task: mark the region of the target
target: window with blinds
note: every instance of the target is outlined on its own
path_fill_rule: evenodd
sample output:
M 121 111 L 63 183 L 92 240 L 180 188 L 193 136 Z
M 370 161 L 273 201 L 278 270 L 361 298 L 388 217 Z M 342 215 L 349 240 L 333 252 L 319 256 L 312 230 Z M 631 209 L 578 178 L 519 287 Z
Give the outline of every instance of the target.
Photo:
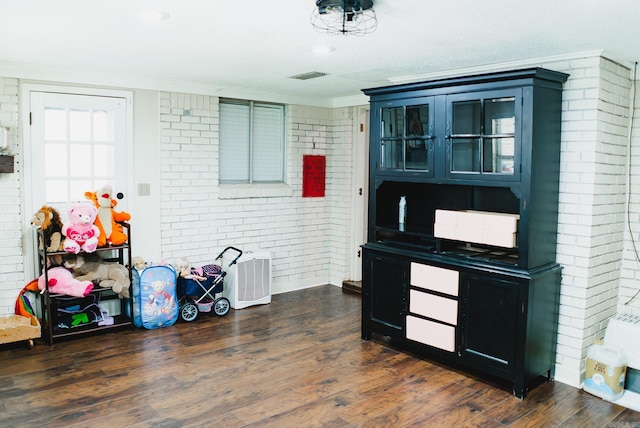
M 284 183 L 285 133 L 285 105 L 240 100 L 220 99 L 220 151 L 219 181 L 223 184 L 244 183 Z

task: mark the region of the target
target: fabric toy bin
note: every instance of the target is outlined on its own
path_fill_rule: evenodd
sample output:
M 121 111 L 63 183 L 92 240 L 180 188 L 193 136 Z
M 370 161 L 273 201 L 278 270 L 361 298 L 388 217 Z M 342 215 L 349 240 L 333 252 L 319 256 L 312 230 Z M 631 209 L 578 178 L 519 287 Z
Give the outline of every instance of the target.
M 105 314 L 100 306 L 99 294 L 91 293 L 84 297 L 78 297 L 63 295 L 57 295 L 56 298 L 51 300 L 52 325 L 55 332 L 65 331 L 82 328 L 88 325 L 97 324 L 101 323 L 104 319 Z
M 0 344 L 4 344 L 22 341 L 28 341 L 29 347 L 33 347 L 33 339 L 41 337 L 41 327 L 37 318 L 33 316 L 29 317 L 18 315 L 11 315 L 9 316 L 0 317 Z
M 170 266 L 162 265 L 153 265 L 140 270 L 132 269 L 132 291 L 133 323 L 135 327 L 150 329 L 172 326 L 177 320 L 179 315 L 178 311 L 176 271 Z

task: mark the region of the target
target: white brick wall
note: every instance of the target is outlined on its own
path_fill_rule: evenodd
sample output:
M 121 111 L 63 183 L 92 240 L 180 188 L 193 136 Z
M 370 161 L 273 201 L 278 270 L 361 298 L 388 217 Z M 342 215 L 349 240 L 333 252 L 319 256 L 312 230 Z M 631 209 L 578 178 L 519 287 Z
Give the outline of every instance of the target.
M 620 292 L 617 307 L 618 311 L 640 315 L 640 197 L 640 108 L 636 107 L 634 113 L 634 120 L 632 124 L 632 140 L 630 156 L 630 182 L 628 224 L 625 230 L 625 241 L 620 282 Z M 637 89 L 635 102 L 636 106 L 640 105 Z
M 351 139 L 352 120 L 347 109 L 328 109 L 299 106 L 287 106 L 288 130 L 287 189 L 283 191 L 281 186 L 261 186 L 258 193 L 246 189 L 234 190 L 224 186 L 224 197 L 218 183 L 218 98 L 163 92 L 160 97 L 161 109 L 161 176 L 162 256 L 170 261 L 178 257 L 187 257 L 193 265 L 209 262 L 226 246 L 232 245 L 244 250 L 259 249 L 271 251 L 274 292 L 306 287 L 330 282 L 330 272 L 341 281 L 345 278 L 349 268 L 346 256 L 349 238 Z M 324 198 L 302 198 L 302 158 L 304 154 L 327 155 L 327 178 Z
M 563 112 L 558 247 L 557 261 L 564 266 L 562 283 L 556 374 L 558 380 L 577 386 L 581 384 L 586 354 L 594 339 L 603 337 L 608 319 L 616 312 L 623 245 L 624 230 L 626 150 L 630 78 L 629 70 L 612 61 L 597 56 L 544 65 L 570 74 L 563 93 Z
M 21 194 L 19 174 L 20 169 L 19 156 L 14 159 L 14 173 L 0 173 L 0 315 L 9 313 L 13 313 L 15 302 L 18 292 L 24 285 L 24 260 L 22 254 L 22 240 L 21 231 L 23 219 L 23 214 L 21 210 Z M 9 128 L 13 154 L 19 155 L 21 148 L 19 144 L 18 125 L 18 80 L 13 78 L 0 78 L 0 126 Z

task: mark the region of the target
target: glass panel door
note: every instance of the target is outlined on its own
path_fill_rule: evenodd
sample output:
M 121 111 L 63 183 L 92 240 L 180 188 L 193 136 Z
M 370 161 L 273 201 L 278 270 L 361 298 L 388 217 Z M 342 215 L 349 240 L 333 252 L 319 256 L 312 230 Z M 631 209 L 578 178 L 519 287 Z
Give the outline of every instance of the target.
M 404 169 L 403 133 L 404 113 L 403 107 L 392 107 L 390 108 L 383 108 L 381 114 L 381 169 L 402 170 Z
M 514 174 L 515 138 L 515 101 L 513 97 L 508 98 L 495 99 L 486 100 L 485 103 L 484 127 L 486 136 L 485 141 L 486 147 L 483 151 L 486 155 L 483 171 L 504 174 Z
M 518 94 L 515 91 L 511 93 L 489 93 L 476 95 L 474 99 L 452 96 L 448 97 L 448 114 L 450 118 L 447 136 L 450 145 L 449 164 L 449 175 L 480 175 L 486 178 L 503 178 L 513 177 L 518 174 L 516 158 L 518 154 L 516 148 L 517 125 L 516 116 Z
M 44 153 L 44 156 L 31 159 L 39 168 L 35 170 L 38 179 L 37 187 L 44 192 L 33 196 L 40 203 L 44 202 L 60 207 L 62 214 L 66 213 L 66 205 L 74 202 L 85 201 L 84 192 L 96 190 L 108 183 L 118 190 L 124 190 L 127 186 L 127 177 L 126 162 L 115 160 L 125 158 L 126 128 L 126 100 L 122 98 L 39 92 L 32 92 L 31 97 L 32 117 L 33 117 L 31 146 L 34 153 Z
M 430 162 L 429 158 L 432 154 L 432 148 L 430 136 L 430 124 L 429 105 L 418 105 L 416 106 L 407 106 L 406 110 L 405 155 L 406 153 L 405 165 L 405 169 L 410 170 L 429 171 L 430 167 Z
M 31 121 L 25 155 L 30 167 L 25 172 L 28 212 L 34 212 L 44 204 L 56 208 L 65 223 L 69 206 L 77 202 L 88 202 L 84 195 L 88 191 L 95 191 L 107 184 L 112 186 L 114 194 L 121 193 L 127 196 L 130 192 L 132 175 L 129 167 L 130 141 L 129 129 L 131 94 L 120 92 L 112 94 L 89 95 L 57 92 L 29 91 L 29 102 Z M 121 198 L 118 202 L 117 210 L 132 213 L 131 202 Z M 29 240 L 27 260 L 35 260 L 33 243 Z M 36 266 L 26 267 L 35 272 Z
M 381 109 L 380 140 L 380 170 L 404 172 L 414 172 L 432 176 L 433 172 L 433 110 L 430 103 L 422 100 L 420 104 L 412 105 L 398 105 L 387 107 Z

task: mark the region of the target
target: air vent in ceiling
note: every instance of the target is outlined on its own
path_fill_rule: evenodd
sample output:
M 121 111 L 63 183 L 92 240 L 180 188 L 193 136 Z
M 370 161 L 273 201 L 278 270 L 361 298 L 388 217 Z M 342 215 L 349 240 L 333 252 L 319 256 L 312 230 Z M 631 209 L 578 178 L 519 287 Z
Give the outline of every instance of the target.
M 297 75 L 293 76 L 290 76 L 291 79 L 304 80 L 308 80 L 328 75 L 325 73 L 314 71 L 315 72 L 310 72 Z

